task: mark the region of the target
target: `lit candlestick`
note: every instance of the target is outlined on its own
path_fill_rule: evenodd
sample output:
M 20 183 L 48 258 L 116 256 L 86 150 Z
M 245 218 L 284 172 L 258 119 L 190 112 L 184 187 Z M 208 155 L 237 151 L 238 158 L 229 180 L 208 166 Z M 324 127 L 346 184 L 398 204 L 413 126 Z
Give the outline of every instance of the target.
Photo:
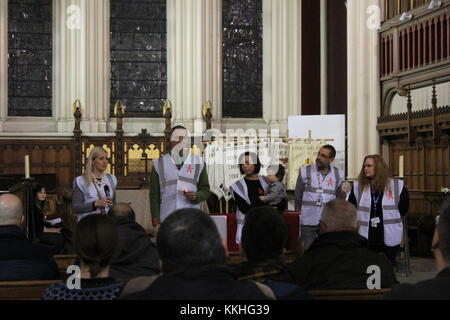
M 25 155 L 25 179 L 29 179 L 30 177 L 30 170 L 29 159 L 29 155 Z
M 402 178 L 404 177 L 404 157 L 402 154 L 399 158 L 399 177 Z

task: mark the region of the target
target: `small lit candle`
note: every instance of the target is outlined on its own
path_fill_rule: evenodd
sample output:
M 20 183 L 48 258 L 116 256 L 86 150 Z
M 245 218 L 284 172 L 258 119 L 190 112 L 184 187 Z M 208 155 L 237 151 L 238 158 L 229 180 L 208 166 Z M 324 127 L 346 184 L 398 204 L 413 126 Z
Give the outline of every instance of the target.
M 25 155 L 25 179 L 29 179 L 30 177 L 30 170 L 29 159 L 29 155 Z
M 402 178 L 404 177 L 404 157 L 402 154 L 399 158 L 399 177 Z

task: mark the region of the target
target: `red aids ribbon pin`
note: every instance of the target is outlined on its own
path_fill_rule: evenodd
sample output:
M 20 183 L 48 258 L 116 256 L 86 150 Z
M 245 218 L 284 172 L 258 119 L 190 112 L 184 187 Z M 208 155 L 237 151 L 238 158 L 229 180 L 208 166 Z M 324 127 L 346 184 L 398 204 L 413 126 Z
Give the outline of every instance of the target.
M 391 200 L 393 199 L 393 195 L 391 191 L 388 195 L 388 199 Z
M 193 170 L 192 165 L 188 165 L 188 167 L 186 171 L 188 173 L 192 173 Z
M 327 183 L 329 187 L 330 185 L 332 187 L 333 186 L 333 182 L 332 178 L 330 178 L 328 179 L 328 183 Z

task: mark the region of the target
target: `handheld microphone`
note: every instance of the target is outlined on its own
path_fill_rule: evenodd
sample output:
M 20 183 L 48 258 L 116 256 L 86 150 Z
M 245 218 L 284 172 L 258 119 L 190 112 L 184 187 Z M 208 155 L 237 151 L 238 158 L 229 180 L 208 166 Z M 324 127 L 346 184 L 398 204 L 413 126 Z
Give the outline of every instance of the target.
M 106 197 L 108 197 L 109 199 L 110 195 L 110 189 L 108 185 L 105 185 L 104 188 L 105 193 Z

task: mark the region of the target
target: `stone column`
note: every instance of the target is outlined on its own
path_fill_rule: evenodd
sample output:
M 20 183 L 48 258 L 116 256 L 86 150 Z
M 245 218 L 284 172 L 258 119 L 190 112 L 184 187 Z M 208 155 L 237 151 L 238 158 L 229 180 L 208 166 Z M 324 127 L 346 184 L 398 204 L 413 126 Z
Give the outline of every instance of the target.
M 347 46 L 348 50 L 348 150 L 347 154 L 348 160 L 348 172 L 347 174 L 349 178 L 356 178 L 360 170 L 364 156 L 370 154 L 378 154 L 380 151 L 378 131 L 376 130 L 377 118 L 380 112 L 379 53 L 379 43 L 378 30 L 375 28 L 369 28 L 368 22 L 374 17 L 366 12 L 371 5 L 380 6 L 380 0 L 347 0 L 347 15 L 348 23 L 347 28 L 348 42 Z
M 53 28 L 54 40 L 53 63 L 54 67 L 53 90 L 54 108 L 58 132 L 72 132 L 74 123 L 72 107 L 73 102 L 77 99 L 81 101 L 83 108 L 83 114 L 82 129 L 84 133 L 98 133 L 107 131 L 106 121 L 109 115 L 109 13 L 109 0 L 90 1 L 86 0 L 59 0 L 54 2 L 54 24 Z
M 264 120 L 269 124 L 270 128 L 276 129 L 280 129 L 283 136 L 287 128 L 287 124 L 288 116 L 301 114 L 301 1 L 295 0 L 280 0 L 276 1 L 268 0 L 263 0 L 263 104 Z
M 173 103 L 174 108 L 173 119 L 173 124 L 183 123 L 188 129 L 193 130 L 195 120 L 202 120 L 202 106 L 207 100 L 211 100 L 213 104 L 213 118 L 215 123 L 220 119 L 221 113 L 222 70 L 221 57 L 221 19 L 221 0 L 167 0 L 167 31 L 168 97 Z

